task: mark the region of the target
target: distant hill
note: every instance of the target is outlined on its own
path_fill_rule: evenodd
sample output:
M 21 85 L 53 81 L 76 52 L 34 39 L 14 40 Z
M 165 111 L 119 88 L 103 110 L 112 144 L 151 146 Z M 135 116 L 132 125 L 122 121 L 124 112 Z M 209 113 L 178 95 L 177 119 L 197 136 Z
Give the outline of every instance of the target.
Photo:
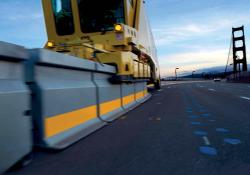
M 220 76 L 224 75 L 225 70 L 225 66 L 217 66 L 215 67 L 205 68 L 197 70 L 196 71 L 194 74 L 193 78 L 202 78 L 206 75 L 212 76 L 213 77 Z M 192 78 L 192 74 L 188 73 L 189 74 L 185 74 L 179 75 L 179 77 L 184 78 Z M 227 73 L 229 74 L 233 73 L 233 69 L 231 65 L 230 67 L 227 68 Z M 250 71 L 250 64 L 248 64 L 248 67 Z

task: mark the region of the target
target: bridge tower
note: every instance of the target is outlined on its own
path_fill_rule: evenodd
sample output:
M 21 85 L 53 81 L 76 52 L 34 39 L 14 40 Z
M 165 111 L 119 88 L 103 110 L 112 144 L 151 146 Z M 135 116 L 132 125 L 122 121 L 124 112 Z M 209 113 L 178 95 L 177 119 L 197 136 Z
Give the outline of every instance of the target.
M 245 72 L 248 70 L 247 67 L 246 49 L 245 42 L 244 26 L 236 28 L 232 28 L 232 32 L 233 50 L 233 57 L 234 73 L 243 72 L 241 71 Z

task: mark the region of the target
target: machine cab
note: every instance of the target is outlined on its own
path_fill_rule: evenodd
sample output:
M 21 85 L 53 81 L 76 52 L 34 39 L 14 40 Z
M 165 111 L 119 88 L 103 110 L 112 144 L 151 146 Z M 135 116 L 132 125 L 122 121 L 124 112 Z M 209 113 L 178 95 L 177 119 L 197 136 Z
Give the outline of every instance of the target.
M 47 28 L 48 36 L 49 41 L 58 42 L 73 40 L 88 35 L 103 35 L 107 33 L 112 32 L 115 30 L 123 30 L 124 26 L 135 28 L 136 17 L 134 17 L 136 0 L 107 0 L 103 1 L 97 0 L 43 0 L 43 4 L 46 24 Z M 119 25 L 116 27 L 117 23 Z

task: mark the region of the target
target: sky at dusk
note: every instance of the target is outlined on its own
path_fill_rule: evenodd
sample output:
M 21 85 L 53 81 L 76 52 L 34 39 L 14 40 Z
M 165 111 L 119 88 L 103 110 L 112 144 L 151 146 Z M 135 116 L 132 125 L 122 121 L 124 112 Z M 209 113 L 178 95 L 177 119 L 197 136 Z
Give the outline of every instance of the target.
M 230 44 L 231 32 L 232 26 L 237 27 L 245 24 L 245 29 L 248 58 L 248 62 L 250 62 L 250 1 L 248 0 L 170 0 L 146 0 L 146 5 L 151 25 L 158 51 L 158 57 L 160 64 L 162 76 L 167 75 L 173 75 L 175 67 L 179 67 L 181 72 L 189 72 L 203 68 L 218 66 L 222 66 L 226 64 L 227 57 Z M 0 40 L 21 45 L 30 48 L 42 47 L 47 39 L 41 4 L 41 0 L 0 0 Z

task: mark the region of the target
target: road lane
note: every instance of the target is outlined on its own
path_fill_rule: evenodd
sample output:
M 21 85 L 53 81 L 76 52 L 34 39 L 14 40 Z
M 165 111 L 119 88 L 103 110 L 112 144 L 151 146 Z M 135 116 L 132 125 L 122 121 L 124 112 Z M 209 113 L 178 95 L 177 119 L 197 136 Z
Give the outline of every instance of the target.
M 208 82 L 198 83 L 201 85 L 202 83 L 203 87 L 203 88 L 212 89 L 214 89 L 220 92 L 234 93 L 232 94 L 236 95 L 245 96 L 249 96 L 250 92 L 249 85 L 247 84 L 232 83 L 222 82 L 215 82 L 212 81 Z

